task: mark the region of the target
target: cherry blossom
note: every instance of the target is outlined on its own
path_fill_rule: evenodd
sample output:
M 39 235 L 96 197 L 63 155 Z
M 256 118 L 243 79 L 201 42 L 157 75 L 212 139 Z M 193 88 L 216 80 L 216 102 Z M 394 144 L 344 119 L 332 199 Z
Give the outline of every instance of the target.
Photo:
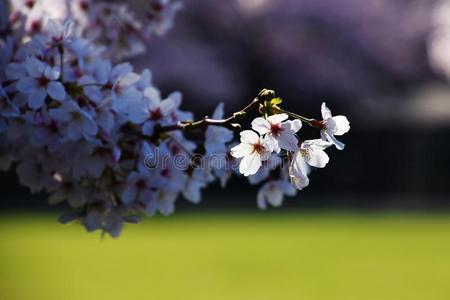
M 291 180 L 296 187 L 300 190 L 309 185 L 309 180 L 308 175 L 310 172 L 310 167 L 324 168 L 329 161 L 329 157 L 324 150 L 332 145 L 330 142 L 325 141 L 318 139 L 314 140 L 308 140 L 302 143 L 301 145 L 295 153 L 290 166 L 290 176 Z
M 214 176 L 211 174 L 209 169 L 195 168 L 191 173 L 186 182 L 186 185 L 182 192 L 184 197 L 191 202 L 195 203 L 199 203 L 201 200 L 201 190 L 208 186 L 207 185 L 215 180 Z
M 65 137 L 70 140 L 76 141 L 83 137 L 91 137 L 95 136 L 98 132 L 98 127 L 92 115 L 82 109 L 74 102 L 70 101 L 66 101 L 58 108 L 49 110 L 49 115 L 52 119 L 66 126 Z
M 337 116 L 332 116 L 331 112 L 324 102 L 322 103 L 321 110 L 323 120 L 322 123 L 323 128 L 321 131 L 321 136 L 323 140 L 328 141 L 334 144 L 338 150 L 344 150 L 345 144 L 337 140 L 334 136 L 340 136 L 348 132 L 350 129 L 349 121 L 346 117 L 341 115 Z
M 252 129 L 258 132 L 259 134 L 264 135 L 270 150 L 279 153 L 282 149 L 290 151 L 294 151 L 297 149 L 298 141 L 295 135 L 300 129 L 302 126 L 301 120 L 285 121 L 289 118 L 287 114 L 281 113 L 283 114 L 277 114 L 270 116 L 266 119 L 261 117 L 254 119 L 252 123 Z
M 135 123 L 140 124 L 145 122 L 144 128 L 144 134 L 151 135 L 153 131 L 153 128 L 156 122 L 161 122 L 166 121 L 167 123 L 167 118 L 171 115 L 175 108 L 175 104 L 172 98 L 177 96 L 177 94 L 173 94 L 169 95 L 166 99 L 161 99 L 160 91 L 153 87 L 148 87 L 143 91 L 143 96 L 140 100 L 140 103 L 130 106 L 129 113 L 129 119 Z
M 63 85 L 57 80 L 60 74 L 58 70 L 45 64 L 45 63 L 32 56 L 25 60 L 25 65 L 28 75 L 23 77 L 18 81 L 17 86 L 18 90 L 28 96 L 27 101 L 30 108 L 35 109 L 42 107 L 48 94 L 53 99 L 61 101 L 65 99 L 66 93 Z
M 267 203 L 274 207 L 278 207 L 282 205 L 284 195 L 291 196 L 296 196 L 296 190 L 288 181 L 284 180 L 273 180 L 267 182 L 262 186 L 258 192 L 257 199 L 257 204 L 260 209 L 267 209 Z
M 153 198 L 154 189 L 153 188 L 157 186 L 154 181 L 151 180 L 151 177 L 148 171 L 144 169 L 138 170 L 140 171 L 135 171 L 128 175 L 125 187 L 122 194 L 122 201 L 126 204 L 128 204 L 135 201 L 139 201 L 143 203 L 147 202 Z
M 245 130 L 240 133 L 241 140 L 240 144 L 231 149 L 231 155 L 237 158 L 242 158 L 239 167 L 239 171 L 245 176 L 253 175 L 259 170 L 262 165 L 262 161 L 267 160 L 270 156 L 270 152 L 269 147 L 264 139 L 257 134 L 253 131 L 249 130 Z
M 49 36 L 49 43 L 53 46 L 57 46 L 62 45 L 67 46 L 71 44 L 74 33 L 74 23 L 71 19 L 63 23 L 59 20 L 55 19 L 49 19 L 47 23 L 47 28 Z

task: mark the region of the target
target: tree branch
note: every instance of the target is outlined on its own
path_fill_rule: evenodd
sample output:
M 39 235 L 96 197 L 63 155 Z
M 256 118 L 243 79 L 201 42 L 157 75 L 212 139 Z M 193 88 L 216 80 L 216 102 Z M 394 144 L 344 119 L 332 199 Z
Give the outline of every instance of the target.
M 233 115 L 225 119 L 212 119 L 207 116 L 201 120 L 195 121 L 181 121 L 177 123 L 172 125 L 162 126 L 156 126 L 154 135 L 158 136 L 162 133 L 176 130 L 180 130 L 184 131 L 200 127 L 207 126 L 218 126 L 227 127 L 233 129 L 240 129 L 240 124 L 236 122 L 239 122 L 248 113 L 259 106 L 260 100 L 257 96 L 253 101 L 241 110 L 237 112 L 233 113 Z
M 156 140 L 160 138 L 162 133 L 179 130 L 184 131 L 191 130 L 197 128 L 209 126 L 217 126 L 226 127 L 235 130 L 241 129 L 239 122 L 242 119 L 250 112 L 255 109 L 259 109 L 264 102 L 275 97 L 275 93 L 273 90 L 263 89 L 249 104 L 239 111 L 234 113 L 230 117 L 223 119 L 212 119 L 207 116 L 200 120 L 196 121 L 189 120 L 185 121 L 180 121 L 175 124 L 163 126 L 159 124 L 155 124 L 154 133 L 150 136 L 143 135 L 139 129 L 131 124 L 128 124 L 122 128 L 126 132 L 139 137 L 147 139 Z

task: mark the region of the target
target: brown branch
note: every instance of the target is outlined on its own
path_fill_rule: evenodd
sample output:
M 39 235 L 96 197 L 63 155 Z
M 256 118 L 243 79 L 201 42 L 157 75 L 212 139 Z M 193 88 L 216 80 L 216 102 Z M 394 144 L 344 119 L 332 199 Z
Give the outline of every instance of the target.
M 233 113 L 233 115 L 225 119 L 213 119 L 206 117 L 201 120 L 195 121 L 181 121 L 177 123 L 172 125 L 162 126 L 156 126 L 154 136 L 158 136 L 162 133 L 176 130 L 180 130 L 184 131 L 206 126 L 220 126 L 225 127 L 236 130 L 242 128 L 238 122 L 248 113 L 259 106 L 260 100 L 257 96 L 251 103 L 241 110 L 237 112 Z
M 132 134 L 132 135 L 147 139 L 158 140 L 163 133 L 178 130 L 185 131 L 208 126 L 217 126 L 226 127 L 235 130 L 240 130 L 241 128 L 239 121 L 245 117 L 250 112 L 255 109 L 259 109 L 261 104 L 262 104 L 269 99 L 275 98 L 275 92 L 271 90 L 263 89 L 250 103 L 241 110 L 232 114 L 230 117 L 223 119 L 212 119 L 207 116 L 200 120 L 196 121 L 186 120 L 188 121 L 180 121 L 175 124 L 163 126 L 159 124 L 156 124 L 152 136 L 146 136 L 141 133 L 139 129 L 131 124 L 128 124 L 123 127 L 124 132 Z

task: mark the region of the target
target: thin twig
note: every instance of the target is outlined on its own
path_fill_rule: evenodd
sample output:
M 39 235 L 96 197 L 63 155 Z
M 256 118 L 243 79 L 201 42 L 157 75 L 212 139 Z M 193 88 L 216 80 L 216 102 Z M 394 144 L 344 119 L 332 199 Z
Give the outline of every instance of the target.
M 280 113 L 284 113 L 288 115 L 293 118 L 298 119 L 299 119 L 304 122 L 312 126 L 313 126 L 314 120 L 314 119 L 307 118 L 302 116 L 285 110 L 278 107 L 273 107 L 272 110 L 277 112 Z
M 175 124 L 164 126 L 156 126 L 154 135 L 158 135 L 162 133 L 176 130 L 180 130 L 184 131 L 204 126 L 217 126 L 228 127 L 234 129 L 241 127 L 237 122 L 241 119 L 248 113 L 259 105 L 259 99 L 255 98 L 254 100 L 240 111 L 236 112 L 231 116 L 225 119 L 213 119 L 206 117 L 201 120 L 195 121 L 181 121 Z

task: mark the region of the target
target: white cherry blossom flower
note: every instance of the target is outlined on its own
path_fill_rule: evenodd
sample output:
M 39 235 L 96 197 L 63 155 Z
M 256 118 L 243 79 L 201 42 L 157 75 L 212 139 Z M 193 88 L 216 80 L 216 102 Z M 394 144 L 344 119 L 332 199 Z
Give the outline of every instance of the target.
M 262 186 L 258 192 L 257 197 L 257 204 L 259 208 L 264 210 L 267 209 L 267 203 L 274 207 L 278 207 L 282 205 L 284 195 L 291 196 L 296 196 L 296 190 L 288 181 L 284 180 L 271 180 L 266 183 Z
M 27 101 L 30 108 L 35 109 L 42 107 L 48 94 L 54 100 L 63 101 L 66 95 L 64 86 L 57 80 L 59 76 L 59 71 L 47 65 L 33 56 L 27 58 L 25 63 L 28 75 L 28 76 L 20 78 L 17 84 L 18 91 L 28 95 L 28 99 Z
M 74 22 L 71 20 L 67 20 L 63 22 L 57 19 L 49 19 L 47 22 L 47 30 L 49 35 L 50 43 L 55 46 L 62 45 L 66 46 L 70 44 L 74 35 Z
M 324 168 L 329 161 L 329 157 L 324 150 L 332 145 L 332 143 L 318 139 L 314 140 L 308 140 L 302 143 L 299 149 L 295 153 L 290 166 L 289 173 L 292 183 L 300 190 L 309 185 L 309 180 L 308 175 L 310 172 L 310 167 Z
M 283 113 L 270 116 L 266 119 L 261 117 L 257 118 L 252 121 L 252 129 L 258 132 L 259 134 L 264 135 L 270 150 L 279 153 L 283 149 L 290 151 L 295 151 L 298 146 L 298 141 L 295 135 L 300 129 L 302 126 L 301 120 L 285 121 L 288 119 L 288 115 Z
M 132 172 L 127 178 L 126 186 L 123 191 L 121 199 L 123 203 L 128 204 L 133 202 L 138 201 L 142 203 L 146 203 L 151 200 L 154 196 L 156 186 L 154 180 L 151 175 L 147 170 L 140 170 L 137 172 Z
M 95 136 L 98 132 L 98 127 L 94 119 L 90 114 L 79 107 L 75 102 L 71 101 L 66 101 L 62 103 L 61 107 L 54 109 L 49 110 L 49 115 L 54 121 L 60 122 L 66 125 L 66 130 L 65 134 L 68 139 L 74 141 L 78 140 L 83 137 L 87 138 Z
M 291 163 L 289 167 L 289 175 L 291 183 L 299 190 L 301 190 L 309 185 L 309 180 L 308 176 L 310 172 L 310 168 L 309 167 L 304 160 L 300 159 L 296 159 L 295 155 L 294 158 Z
M 159 211 L 163 215 L 167 216 L 173 213 L 175 209 L 175 202 L 177 199 L 179 193 L 165 189 L 161 189 L 158 193 L 156 197 L 155 197 L 149 201 L 146 207 L 146 213 L 151 216 L 155 215 Z
M 178 96 L 175 94 L 170 94 L 166 99 L 162 100 L 159 91 L 153 87 L 149 87 L 144 91 L 144 95 L 141 100 L 130 107 L 129 112 L 129 118 L 133 123 L 140 124 L 144 123 L 143 126 L 143 133 L 147 135 L 152 135 L 154 127 L 156 123 L 165 124 L 170 116 L 174 110 L 175 106 L 173 98 Z
M 209 169 L 203 168 L 195 168 L 192 172 L 187 180 L 186 185 L 182 192 L 184 197 L 189 201 L 193 203 L 199 203 L 201 200 L 201 190 L 214 180 L 214 178 L 211 173 Z
M 321 136 L 323 140 L 328 141 L 334 144 L 338 150 L 344 150 L 345 144 L 337 140 L 334 136 L 340 136 L 346 133 L 350 130 L 349 120 L 344 116 L 340 115 L 336 116 L 332 116 L 331 112 L 324 102 L 322 103 L 321 110 L 323 121 L 321 122 L 323 127 L 321 130 Z
M 241 136 L 241 143 L 231 149 L 231 155 L 237 158 L 242 158 L 239 167 L 239 171 L 245 176 L 253 175 L 257 172 L 262 165 L 262 161 L 267 160 L 270 156 L 270 151 L 268 146 L 263 138 L 253 131 L 249 130 L 241 131 L 240 138 Z
M 136 88 L 134 85 L 139 79 L 139 75 L 135 73 L 130 72 L 117 79 L 114 83 L 112 89 L 112 105 L 115 110 L 119 112 L 128 113 L 130 106 L 137 102 L 141 99 L 142 95 Z

